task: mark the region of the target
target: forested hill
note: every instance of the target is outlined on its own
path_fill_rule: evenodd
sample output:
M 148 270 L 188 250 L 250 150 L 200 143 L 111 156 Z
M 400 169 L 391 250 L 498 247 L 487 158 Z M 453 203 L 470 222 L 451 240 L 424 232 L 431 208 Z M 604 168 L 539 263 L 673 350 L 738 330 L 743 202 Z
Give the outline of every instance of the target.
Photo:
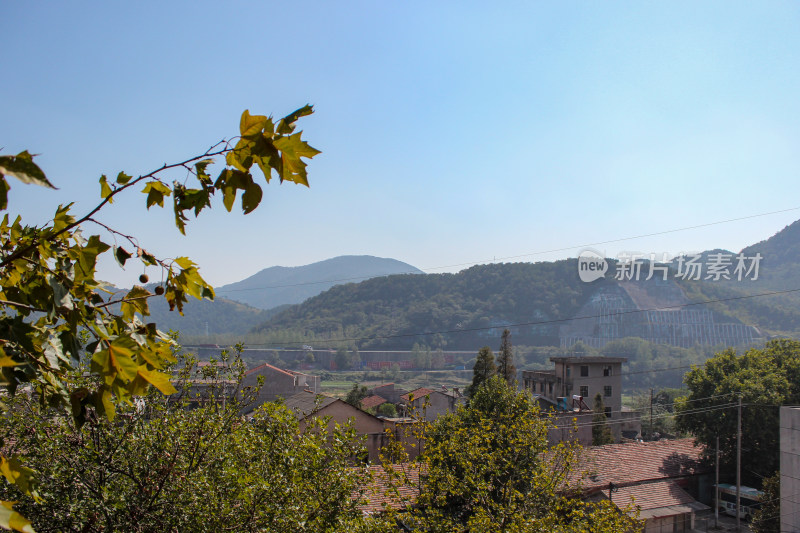
M 295 267 L 276 266 L 264 269 L 241 281 L 215 288 L 218 296 L 235 300 L 260 309 L 271 309 L 282 305 L 299 303 L 336 285 L 350 281 L 356 282 L 371 278 L 396 274 L 422 274 L 421 270 L 399 260 L 363 255 L 365 256 L 340 256 L 307 265 Z
M 572 317 L 601 281 L 589 284 L 581 282 L 576 274 L 577 262 L 573 259 L 547 263 L 523 263 L 479 265 L 454 274 L 398 275 L 337 286 L 277 315 L 257 330 L 263 332 L 291 329 L 335 338 L 352 337 L 394 336 L 429 331 L 465 330 L 498 326 L 509 323 L 536 322 Z M 487 330 L 426 337 L 406 337 L 370 340 L 360 343 L 362 348 L 403 348 L 420 341 L 434 347 L 471 349 L 478 343 L 499 339 L 499 332 Z M 529 335 L 517 335 L 517 343 L 558 344 L 558 323 L 527 328 Z
M 581 307 L 600 292 L 602 287 L 616 284 L 612 276 L 590 283 L 582 283 L 577 276 L 577 260 L 572 259 L 548 263 L 524 263 L 479 265 L 455 274 L 397 275 L 339 286 L 279 313 L 254 330 L 279 345 L 283 339 L 305 339 L 310 343 L 327 339 L 362 339 L 357 343 L 361 349 L 410 349 L 415 342 L 434 348 L 471 350 L 484 344 L 495 345 L 505 325 L 511 325 L 515 345 L 560 346 L 559 329 L 565 320 L 581 314 Z M 678 281 L 689 302 L 725 301 L 707 306 L 716 312 L 719 323 L 743 323 L 758 327 L 763 335 L 784 334 L 795 336 L 800 332 L 800 313 L 784 297 L 750 298 L 741 290 L 731 284 Z M 641 308 L 657 309 L 672 303 L 656 299 Z M 443 332 L 435 335 L 414 335 L 421 332 Z
M 800 220 L 798 220 L 783 229 L 768 239 L 750 246 L 741 251 L 746 256 L 753 256 L 758 252 L 762 257 L 759 273 L 759 281 L 756 285 L 760 288 L 766 287 L 779 290 L 800 288 Z

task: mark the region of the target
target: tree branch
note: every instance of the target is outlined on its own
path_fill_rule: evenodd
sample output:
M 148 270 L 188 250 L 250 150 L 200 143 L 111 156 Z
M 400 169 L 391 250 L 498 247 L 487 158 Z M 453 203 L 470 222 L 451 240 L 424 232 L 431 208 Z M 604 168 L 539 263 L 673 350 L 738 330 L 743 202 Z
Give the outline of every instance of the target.
M 232 148 L 228 148 L 226 143 L 226 148 L 215 151 L 210 151 L 226 141 L 222 141 L 213 146 L 203 154 L 198 156 L 193 157 L 179 163 L 169 164 L 165 164 L 161 167 L 147 174 L 142 175 L 120 187 L 116 188 L 95 207 L 88 213 L 79 219 L 56 232 L 48 235 L 47 239 L 53 239 L 64 233 L 69 231 L 92 219 L 93 215 L 102 209 L 107 204 L 111 202 L 116 195 L 147 179 L 155 177 L 159 173 L 169 169 L 181 167 L 204 158 L 222 155 L 232 151 Z M 29 245 L 17 250 L 5 258 L 0 263 L 0 270 L 15 260 L 23 256 L 38 245 L 40 238 L 33 239 Z

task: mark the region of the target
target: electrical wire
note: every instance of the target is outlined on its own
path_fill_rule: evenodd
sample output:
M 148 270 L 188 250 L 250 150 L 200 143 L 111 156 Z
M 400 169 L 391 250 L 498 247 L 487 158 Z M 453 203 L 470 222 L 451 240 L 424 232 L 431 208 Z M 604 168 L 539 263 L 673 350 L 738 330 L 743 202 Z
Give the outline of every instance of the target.
M 668 230 L 589 243 L 540 251 L 537 251 L 491 259 L 417 269 L 424 272 L 484 264 L 496 263 L 498 261 L 503 261 L 591 247 L 668 234 L 703 228 L 723 224 L 800 210 L 800 206 L 740 217 Z M 370 279 L 384 276 L 362 276 L 346 278 L 301 282 L 289 284 L 275 285 L 237 289 L 221 289 L 216 292 L 221 293 L 276 289 L 328 283 L 340 283 L 352 281 Z M 390 275 L 405 274 L 417 274 L 417 271 L 408 271 Z

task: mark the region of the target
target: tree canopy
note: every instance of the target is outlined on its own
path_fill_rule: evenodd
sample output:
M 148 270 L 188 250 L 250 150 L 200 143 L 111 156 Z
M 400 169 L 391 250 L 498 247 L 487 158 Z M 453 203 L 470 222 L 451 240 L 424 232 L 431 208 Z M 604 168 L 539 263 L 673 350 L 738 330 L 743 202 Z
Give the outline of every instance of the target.
M 608 503 L 588 503 L 575 496 L 570 475 L 576 463 L 577 449 L 574 444 L 560 444 L 551 448 L 547 442 L 548 420 L 540 415 L 538 408 L 528 395 L 513 390 L 501 376 L 493 376 L 477 389 L 468 406 L 441 417 L 427 430 L 425 448 L 422 459 L 426 476 L 416 507 L 405 521 L 414 531 L 437 532 L 551 532 L 555 531 L 586 532 L 636 531 L 637 523 Z
M 763 349 L 751 349 L 740 355 L 732 349 L 725 350 L 687 373 L 685 379 L 689 392 L 689 396 L 678 400 L 676 408 L 678 429 L 691 433 L 706 446 L 706 453 L 712 456 L 716 447 L 716 436 L 720 437 L 720 453 L 721 471 L 726 481 L 732 481 L 730 477 L 736 468 L 737 401 L 740 396 L 743 404 L 742 417 L 742 446 L 746 453 L 742 454 L 742 474 L 745 484 L 759 486 L 763 478 L 769 476 L 779 468 L 779 406 L 783 404 L 796 405 L 800 400 L 800 342 L 786 339 L 769 341 Z
M 19 501 L 17 507 L 39 532 L 164 531 L 191 531 L 334 532 L 346 530 L 360 519 L 358 495 L 368 481 L 367 471 L 351 462 L 364 448 L 351 426 L 329 426 L 323 418 L 311 418 L 301 433 L 295 414 L 276 402 L 263 404 L 247 422 L 239 414 L 253 394 L 234 395 L 244 370 L 235 357 L 224 357 L 200 369 L 191 361 L 180 369 L 177 394 L 168 398 L 151 389 L 136 405 L 121 404 L 115 421 L 91 415 L 82 426 L 76 424 L 68 409 L 43 407 L 33 398 L 20 394 L 11 400 L 7 416 L 0 418 L 0 430 L 9 442 L 8 451 L 22 453 L 28 466 L 38 471 L 39 503 L 11 484 L 0 487 L 1 497 Z M 74 381 L 94 381 L 77 373 Z M 202 375 L 202 389 L 192 378 Z
M 513 363 L 513 350 L 511 340 L 511 333 L 509 329 L 504 329 L 501 339 L 501 343 L 499 353 L 497 359 L 497 374 L 503 377 L 509 384 L 513 384 L 516 379 L 516 369 Z
M 473 369 L 473 379 L 469 389 L 469 394 L 472 395 L 476 394 L 481 385 L 491 377 L 495 375 L 497 371 L 494 354 L 488 346 L 484 346 L 479 351 Z
M 73 214 L 73 204 L 58 206 L 51 221 L 39 226 L 26 225 L 20 216 L 5 215 L 0 223 L 0 382 L 13 394 L 20 385 L 29 383 L 41 405 L 69 405 L 79 428 L 93 411 L 112 420 L 119 405 L 128 404 L 153 386 L 166 395 L 176 392 L 165 369 L 174 362 L 170 349 L 171 340 L 147 320 L 150 298 L 163 297 L 171 309 L 181 313 L 188 297 L 213 298 L 214 290 L 200 275 L 197 265 L 184 256 L 171 259 L 156 258 L 135 236 L 125 234 L 100 221 L 101 213 L 123 194 L 137 189 L 146 196 L 145 207 L 163 206 L 171 196 L 176 228 L 185 234 L 189 212 L 197 216 L 211 205 L 212 198 L 220 192 L 224 207 L 231 212 L 238 197 L 244 214 L 253 211 L 261 202 L 263 191 L 250 172 L 255 165 L 268 183 L 276 174 L 280 180 L 308 186 L 305 159 L 320 153 L 301 139 L 301 132 L 295 132 L 297 120 L 312 113 L 312 108 L 306 105 L 276 122 L 270 117 L 250 114 L 246 109 L 240 118 L 239 137 L 218 143 L 201 154 L 136 177 L 120 172 L 110 179 L 104 174 L 99 180 L 100 201 L 84 215 Z M 148 278 L 142 275 L 140 284 L 122 294 L 111 295 L 96 277 L 98 257 L 109 253 L 122 267 L 131 260 L 162 269 L 163 282 L 151 290 L 145 288 Z M 7 176 L 12 176 L 24 183 L 55 188 L 26 150 L 16 155 L 0 155 L 0 209 L 8 210 L 10 185 Z M 1 456 L 2 470 L 8 482 L 15 483 L 31 497 L 37 497 L 30 472 L 7 457 Z M 84 356 L 91 358 L 89 372 L 99 379 L 76 386 L 65 378 Z M 20 529 L 27 527 L 16 514 L 1 512 L 0 525 Z M 208 174 L 215 157 L 225 157 L 225 164 L 215 180 Z M 184 181 L 168 180 L 175 169 L 186 173 Z M 90 227 L 110 236 L 114 244 L 105 243 L 100 234 L 89 234 Z

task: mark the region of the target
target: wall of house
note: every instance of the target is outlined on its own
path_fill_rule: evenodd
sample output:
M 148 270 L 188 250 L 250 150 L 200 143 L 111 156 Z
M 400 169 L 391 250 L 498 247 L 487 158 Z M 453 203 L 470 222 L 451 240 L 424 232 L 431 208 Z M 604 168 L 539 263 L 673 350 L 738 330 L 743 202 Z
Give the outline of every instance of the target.
M 781 503 L 780 507 L 781 519 L 780 532 L 800 532 L 800 408 L 794 407 L 780 407 L 780 489 Z
M 555 427 L 548 430 L 548 444 L 554 445 L 560 442 L 577 440 L 583 446 L 590 446 L 592 442 L 592 429 L 591 425 L 593 413 L 589 412 L 579 413 L 562 412 L 556 415 L 552 421 Z
M 693 526 L 692 513 L 685 513 L 672 516 L 657 518 L 650 518 L 646 520 L 645 525 L 644 533 L 681 533 L 691 531 Z
M 442 415 L 455 410 L 456 406 L 456 399 L 448 395 L 435 391 L 426 396 L 414 399 L 411 406 L 417 415 L 424 414 L 424 418 L 430 422 Z
M 380 449 L 383 445 L 383 432 L 384 426 L 383 421 L 340 400 L 338 400 L 316 411 L 315 417 L 330 417 L 327 429 L 332 430 L 335 424 L 342 425 L 352 420 L 353 426 L 359 436 L 366 436 L 366 445 L 370 462 L 376 463 L 379 461 Z M 304 419 L 299 422 L 299 428 L 302 432 L 308 424 Z

